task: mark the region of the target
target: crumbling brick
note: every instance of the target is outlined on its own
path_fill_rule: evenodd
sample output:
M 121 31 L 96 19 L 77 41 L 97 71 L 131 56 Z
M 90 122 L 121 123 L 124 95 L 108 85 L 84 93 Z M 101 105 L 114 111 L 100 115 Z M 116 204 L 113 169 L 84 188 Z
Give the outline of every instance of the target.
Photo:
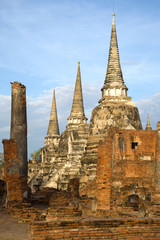
M 96 184 L 97 190 L 96 194 L 97 204 L 97 210 L 107 210 L 112 211 L 112 217 L 116 212 L 123 216 L 141 217 L 148 216 L 152 216 L 154 211 L 155 217 L 160 215 L 153 210 L 155 205 L 159 203 L 155 199 L 156 186 L 155 183 L 156 175 L 155 174 L 157 166 L 156 163 L 157 141 L 157 131 L 129 130 L 110 129 L 108 132 L 108 136 L 106 141 L 102 141 L 99 145 L 98 154 L 97 169 Z M 104 211 L 104 215 L 108 213 Z
M 5 175 L 5 180 L 7 187 L 7 205 L 11 204 L 11 202 L 16 202 L 18 203 L 23 202 L 25 195 L 24 197 L 25 190 L 27 190 L 28 189 L 27 184 L 27 178 L 25 177 L 21 177 L 19 171 L 19 163 L 17 151 L 17 147 L 16 140 L 14 139 L 9 139 L 11 140 L 4 139 L 6 140 L 3 140 L 4 153 L 4 157 Z

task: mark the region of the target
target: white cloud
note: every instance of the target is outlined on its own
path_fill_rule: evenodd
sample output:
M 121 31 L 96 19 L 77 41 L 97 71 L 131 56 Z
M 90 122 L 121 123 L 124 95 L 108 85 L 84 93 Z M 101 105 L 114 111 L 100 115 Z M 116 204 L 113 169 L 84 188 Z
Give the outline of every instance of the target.
M 158 93 L 154 95 L 149 99 L 145 99 L 137 101 L 136 104 L 138 108 L 140 113 L 141 119 L 144 128 L 144 130 L 146 125 L 147 119 L 147 114 L 149 114 L 150 120 L 151 125 L 153 130 L 156 130 L 156 125 L 159 120 L 160 122 L 160 92 L 158 92 Z
M 44 137 L 46 137 L 49 120 L 53 93 L 53 89 L 46 90 L 37 98 L 27 97 L 27 108 L 28 116 L 27 114 L 28 122 L 28 141 L 29 153 L 30 153 L 44 146 Z M 56 87 L 56 97 L 58 117 L 59 121 L 59 125 L 61 132 L 64 130 L 67 124 L 67 118 L 70 114 L 73 99 L 74 85 L 66 85 L 65 87 Z M 150 119 L 153 129 L 156 129 L 156 124 L 160 119 L 160 91 L 150 99 L 146 99 L 135 102 L 139 110 L 141 118 L 144 128 L 145 128 L 147 113 L 151 114 L 150 115 Z M 0 116 L 1 114 L 0 123 L 0 139 L 9 138 L 10 112 L 10 97 L 6 96 L 0 95 Z M 84 84 L 83 89 L 85 113 L 88 118 L 89 123 L 91 113 L 93 108 L 98 104 L 98 100 L 102 97 L 98 86 Z M 1 147 L 0 151 L 2 151 L 2 143 Z
M 10 109 L 11 109 L 10 105 L 11 100 L 10 96 L 0 95 L 0 151 L 1 153 L 3 148 L 2 143 L 2 139 L 4 139 L 9 138 L 10 134 L 10 119 L 11 113 Z
M 0 51 L 1 55 L 0 62 L 0 74 L 10 72 L 10 76 L 6 75 L 3 81 L 2 93 L 5 86 L 7 90 L 7 82 L 14 74 L 14 80 L 22 81 L 27 87 L 27 91 L 36 96 L 45 88 L 67 85 L 74 83 L 74 74 L 76 67 L 76 63 L 79 59 L 83 65 L 82 72 L 84 80 L 95 85 L 100 80 L 102 86 L 105 75 L 107 64 L 112 18 L 111 14 L 112 3 L 103 1 L 84 1 L 86 0 L 76 1 L 71 0 L 53 1 L 48 0 L 42 1 L 11 0 L 0 1 Z M 159 53 L 158 55 L 160 33 L 156 30 L 160 28 L 160 21 L 153 16 L 145 9 L 148 5 L 152 10 L 156 7 L 149 3 L 140 5 L 138 1 L 134 1 L 134 5 L 128 1 L 121 0 L 117 2 L 117 10 L 116 21 L 118 37 L 118 41 L 120 48 L 120 55 L 124 77 L 128 86 L 127 82 L 133 86 L 149 83 L 151 78 L 153 84 L 149 84 L 152 91 L 150 96 L 153 95 L 153 89 L 158 86 L 159 72 Z M 136 92 L 137 96 L 143 97 L 143 93 Z M 35 87 L 38 93 L 32 92 Z M 143 18 L 140 10 L 143 9 Z
M 46 136 L 49 120 L 52 101 L 53 93 L 53 89 L 46 90 L 37 98 L 27 97 L 27 108 L 28 130 L 28 142 L 29 152 L 36 150 L 44 145 L 44 137 Z M 63 87 L 58 87 L 55 89 L 56 93 L 56 99 L 58 116 L 60 131 L 64 131 L 67 124 L 67 118 L 69 117 L 72 105 L 73 95 L 74 89 L 74 85 L 67 85 Z M 0 115 L 3 116 L 0 120 L 0 126 L 2 126 L 0 129 L 0 138 L 9 138 L 9 133 L 10 127 L 9 129 L 10 115 L 10 96 L 0 96 Z M 83 85 L 84 99 L 84 103 L 86 116 L 88 117 L 88 120 L 90 120 L 91 110 L 97 103 L 99 99 L 97 88 L 97 86 L 93 86 Z M 2 144 L 1 146 L 1 152 L 2 150 Z M 5 124 L 8 123 L 8 125 Z
M 48 125 L 52 98 L 52 90 L 49 90 L 52 86 L 56 88 L 57 107 L 60 127 L 61 131 L 64 130 L 67 123 L 67 118 L 70 114 L 73 96 L 75 76 L 77 65 L 77 60 L 81 61 L 84 99 L 85 112 L 88 118 L 90 118 L 91 110 L 97 105 L 101 95 L 100 89 L 103 85 L 107 64 L 112 18 L 111 14 L 112 3 L 104 1 L 93 0 L 70 1 L 62 0 L 63 1 L 37 0 L 33 1 L 23 0 L 6 0 L 0 2 L 0 51 L 1 55 L 0 62 L 0 74 L 2 85 L 1 92 L 9 95 L 8 90 L 8 82 L 16 80 L 21 81 L 27 86 L 27 93 L 31 97 L 27 97 L 29 152 L 43 146 L 44 138 L 46 134 Z M 147 112 L 149 114 L 154 129 L 160 115 L 158 106 L 159 104 L 159 95 L 153 95 L 159 88 L 159 77 L 160 73 L 159 62 L 159 46 L 160 32 L 156 30 L 160 28 L 159 14 L 157 6 L 158 0 L 155 6 L 149 2 L 146 4 L 140 4 L 138 0 L 133 3 L 130 1 L 119 0 L 117 3 L 117 9 L 116 22 L 120 55 L 125 82 L 131 92 L 131 95 L 137 99 L 141 99 L 148 94 L 151 99 L 138 101 L 137 104 L 140 110 L 143 125 L 145 125 Z M 9 138 L 10 112 L 10 97 L 4 95 L 0 95 L 0 138 Z M 44 91 L 42 89 L 49 89 Z
M 0 66 L 6 70 L 10 70 L 19 73 L 23 73 L 32 76 L 38 76 L 43 77 L 47 80 L 52 78 L 57 79 L 61 71 L 62 63 L 67 65 L 73 63 L 73 59 L 82 58 L 86 59 L 94 53 L 91 49 L 91 44 L 95 50 L 101 44 L 92 45 L 95 43 L 90 41 L 91 37 L 97 39 L 101 34 L 102 27 L 105 14 L 108 10 L 101 10 L 101 12 L 97 11 L 93 15 L 91 8 L 95 10 L 94 4 L 84 4 L 74 3 L 74 1 L 70 1 L 70 4 L 66 4 L 65 1 L 60 2 L 50 2 L 35 4 L 30 1 L 27 4 L 27 1 L 15 1 L 15 6 L 11 1 L 7 1 L 7 7 L 0 3 L 0 18 L 3 25 L 0 24 L 1 35 L 0 38 L 0 44 L 1 60 L 3 55 L 3 61 L 0 60 Z M 68 70 L 67 70 L 64 78 L 62 77 L 65 82 L 67 81 L 66 76 Z M 91 24 L 93 20 L 96 24 Z M 59 61 L 56 59 L 62 59 Z M 95 28 L 97 29 L 95 33 Z

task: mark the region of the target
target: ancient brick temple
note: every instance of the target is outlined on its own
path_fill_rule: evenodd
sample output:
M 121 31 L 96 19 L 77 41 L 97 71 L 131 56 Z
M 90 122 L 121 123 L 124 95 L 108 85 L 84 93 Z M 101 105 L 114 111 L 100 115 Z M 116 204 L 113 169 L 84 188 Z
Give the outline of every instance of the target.
M 112 27 L 109 54 L 108 63 L 105 80 L 102 89 L 102 97 L 99 101 L 98 105 L 93 109 L 91 117 L 90 124 L 87 124 L 87 119 L 84 112 L 80 65 L 79 61 L 71 113 L 68 119 L 68 124 L 64 132 L 60 136 L 59 131 L 56 102 L 55 91 L 53 93 L 53 99 L 47 135 L 45 138 L 45 146 L 41 149 L 40 158 L 38 161 L 34 158 L 29 161 L 29 185 L 33 192 L 48 187 L 60 190 L 68 190 L 70 180 L 79 178 L 79 191 L 81 196 L 86 196 L 92 200 L 92 210 L 110 216 L 129 215 L 144 216 L 153 211 L 151 205 L 155 205 L 158 200 L 159 204 L 159 184 L 160 186 L 159 173 L 160 169 L 159 162 L 159 122 L 158 122 L 156 131 L 152 131 L 148 115 L 147 118 L 146 130 L 142 130 L 142 126 L 138 110 L 131 98 L 127 96 L 128 89 L 124 82 L 120 62 L 115 22 L 115 14 L 113 13 Z
M 142 128 L 138 110 L 135 105 L 127 95 L 127 88 L 124 82 L 123 76 L 120 64 L 118 45 L 117 41 L 115 21 L 115 14 L 113 14 L 113 19 L 109 55 L 107 71 L 103 87 L 102 88 L 102 97 L 99 101 L 99 105 L 93 109 L 90 124 L 87 124 L 87 119 L 84 112 L 83 101 L 80 67 L 80 63 L 78 61 L 78 68 L 74 94 L 72 107 L 70 116 L 68 118 L 68 124 L 64 132 L 60 136 L 59 130 L 55 94 L 54 90 L 50 119 L 45 144 L 41 151 L 39 161 L 36 162 L 35 159 L 29 162 L 29 183 L 33 191 L 37 189 L 37 187 L 53 187 L 66 190 L 68 187 L 69 180 L 75 177 L 80 178 L 80 187 L 82 187 L 89 181 L 94 179 L 96 175 L 98 145 L 99 141 L 105 138 L 107 134 L 107 129 L 115 127 L 121 129 L 126 129 L 141 130 Z
M 131 216 L 135 215 L 139 217 L 150 216 L 154 216 L 158 204 L 160 204 L 160 174 L 159 176 L 160 168 L 160 157 L 159 153 L 160 149 L 160 122 L 157 123 L 157 131 L 127 130 L 112 129 L 108 130 L 108 135 L 105 141 L 100 142 L 98 150 L 98 156 L 96 180 L 96 199 L 97 209 L 102 210 L 106 210 L 110 212 L 112 209 L 112 215 L 117 212 L 122 216 L 126 215 Z
M 127 88 L 124 82 L 120 64 L 115 22 L 115 14 L 113 14 L 112 30 L 107 71 L 105 81 L 102 89 L 102 96 L 98 105 L 93 110 L 89 125 L 84 113 L 80 66 L 79 62 L 71 113 L 65 130 L 60 136 L 59 131 L 55 93 L 53 91 L 53 99 L 47 135 L 45 139 L 45 145 L 41 150 L 40 159 L 36 160 L 35 156 L 28 162 L 29 182 L 27 187 L 27 163 L 26 159 L 27 153 L 27 132 L 25 87 L 19 83 L 15 82 L 12 87 L 11 139 L 3 140 L 5 164 L 5 180 L 7 188 L 7 211 L 21 221 L 30 222 L 30 234 L 34 240 L 69 239 L 79 240 L 84 239 L 114 239 L 133 240 L 137 239 L 160 240 L 160 120 L 157 124 L 157 130 L 152 130 L 148 115 L 147 119 L 146 130 L 143 131 L 138 111 L 135 105 L 127 95 Z

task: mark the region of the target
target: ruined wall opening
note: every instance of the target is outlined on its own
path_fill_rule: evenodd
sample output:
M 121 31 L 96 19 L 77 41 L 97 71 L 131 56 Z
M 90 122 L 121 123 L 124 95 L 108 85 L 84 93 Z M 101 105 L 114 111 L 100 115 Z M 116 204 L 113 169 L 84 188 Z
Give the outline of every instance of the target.
M 128 208 L 129 207 L 133 207 L 134 212 L 135 211 L 138 211 L 139 207 L 139 196 L 136 194 L 131 194 L 133 195 L 129 195 L 127 203 Z
M 132 142 L 131 144 L 131 148 L 134 149 L 138 149 L 138 142 Z

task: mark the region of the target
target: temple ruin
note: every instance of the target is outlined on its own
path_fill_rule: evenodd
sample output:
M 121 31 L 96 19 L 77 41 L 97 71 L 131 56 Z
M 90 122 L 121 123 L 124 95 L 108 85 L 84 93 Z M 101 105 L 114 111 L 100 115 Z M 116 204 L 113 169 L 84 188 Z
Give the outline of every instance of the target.
M 115 14 L 113 14 L 112 28 L 108 64 L 105 80 L 102 89 L 102 97 L 92 112 L 90 123 L 88 125 L 84 110 L 80 66 L 79 61 L 71 113 L 68 119 L 68 123 L 64 131 L 60 136 L 58 122 L 55 91 L 54 90 L 49 124 L 44 146 L 41 150 L 39 160 L 34 157 L 28 163 L 28 185 L 27 181 L 27 125 L 26 110 L 25 87 L 16 81 L 12 85 L 11 134 L 11 139 L 3 139 L 5 167 L 5 182 L 7 187 L 6 204 L 6 210 L 13 216 L 18 218 L 20 222 L 29 222 L 29 233 L 33 240 L 72 239 L 76 240 L 87 239 L 122 239 L 126 240 L 137 239 L 160 240 L 160 121 L 157 122 L 157 129 L 153 131 L 148 117 L 145 131 L 143 130 L 138 110 L 131 98 L 127 96 L 127 87 L 124 82 L 120 62 L 115 23 Z
M 38 187 L 54 187 L 64 190 L 68 189 L 69 180 L 76 177 L 80 177 L 80 187 L 83 187 L 89 180 L 93 180 L 96 175 L 96 170 L 98 146 L 99 141 L 103 139 L 107 136 L 107 130 L 110 128 L 141 130 L 142 126 L 138 110 L 135 106 L 135 104 L 127 94 L 128 89 L 125 85 L 121 68 L 119 54 L 115 22 L 115 14 L 113 14 L 111 37 L 107 71 L 103 87 L 102 88 L 102 97 L 99 101 L 99 105 L 93 109 L 91 117 L 90 124 L 87 124 L 87 119 L 84 112 L 82 88 L 80 68 L 80 64 L 78 61 L 78 68 L 72 107 L 70 116 L 68 118 L 68 124 L 64 132 L 59 136 L 59 131 L 56 104 L 55 95 L 54 91 L 50 119 L 45 144 L 41 151 L 39 162 L 31 161 L 29 163 L 29 183 L 33 191 Z

